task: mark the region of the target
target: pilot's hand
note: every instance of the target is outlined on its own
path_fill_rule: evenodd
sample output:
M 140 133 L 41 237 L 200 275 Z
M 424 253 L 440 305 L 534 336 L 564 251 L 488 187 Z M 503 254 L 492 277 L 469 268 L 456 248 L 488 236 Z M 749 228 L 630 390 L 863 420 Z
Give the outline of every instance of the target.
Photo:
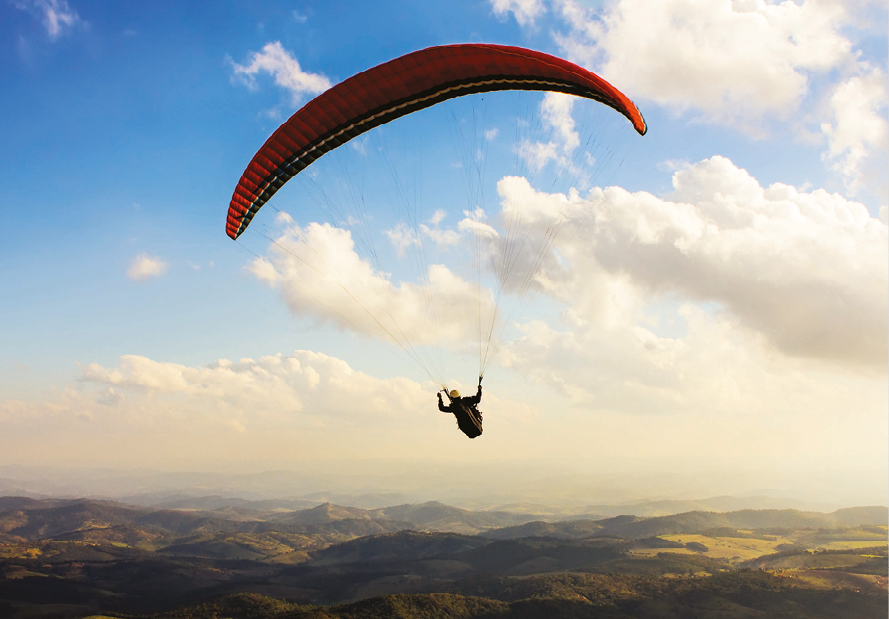
M 437 393 L 438 398 L 441 402 L 442 398 L 442 395 L 439 391 L 439 393 Z

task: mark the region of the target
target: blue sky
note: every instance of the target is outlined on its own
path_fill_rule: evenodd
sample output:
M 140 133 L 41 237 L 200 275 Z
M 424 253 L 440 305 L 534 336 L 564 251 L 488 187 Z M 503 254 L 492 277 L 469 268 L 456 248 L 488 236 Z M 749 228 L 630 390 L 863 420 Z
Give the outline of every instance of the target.
M 631 453 L 676 456 L 705 441 L 701 458 L 768 454 L 776 442 L 746 437 L 723 444 L 740 426 L 797 428 L 800 460 L 816 460 L 830 440 L 838 462 L 854 468 L 885 461 L 887 117 L 885 2 L 620 0 L 603 3 L 527 0 L 416 3 L 306 2 L 124 3 L 71 0 L 6 0 L 0 4 L 0 124 L 3 237 L 0 248 L 0 418 L 11 429 L 0 442 L 7 464 L 33 463 L 35 444 L 58 445 L 53 462 L 79 461 L 110 437 L 145 437 L 144 446 L 93 457 L 96 464 L 163 466 L 163 456 L 188 444 L 196 455 L 182 466 L 205 467 L 235 444 L 245 460 L 288 465 L 287 447 L 264 444 L 276 432 L 307 448 L 304 457 L 348 453 L 475 458 L 518 457 L 548 420 L 573 420 L 574 438 L 547 431 L 540 454 L 582 453 L 591 440 L 606 450 L 633 435 Z M 651 129 L 643 139 L 621 126 L 610 136 L 627 159 L 603 181 L 616 189 L 581 195 L 592 222 L 579 243 L 565 248 L 565 270 L 517 323 L 491 376 L 492 437 L 483 451 L 423 407 L 435 389 L 422 373 L 341 326 L 282 278 L 268 275 L 258 264 L 283 274 L 295 264 L 259 235 L 245 240 L 253 256 L 224 235 L 224 217 L 232 191 L 251 154 L 313 93 L 274 81 L 283 74 L 324 76 L 331 83 L 415 49 L 463 41 L 521 45 L 567 58 L 603 75 L 637 102 Z M 381 134 L 401 139 L 421 126 L 426 217 L 440 207 L 448 212 L 440 227 L 462 235 L 460 199 L 436 184 L 437 154 L 453 133 L 446 110 Z M 304 384 L 292 376 L 265 383 L 256 363 L 213 379 L 217 359 L 258 359 L 291 356 L 320 377 Z M 508 141 L 509 109 L 488 103 L 485 131 L 501 123 L 488 168 L 505 170 L 518 147 Z M 493 175 L 487 189 L 492 214 L 510 200 L 545 203 L 548 187 L 505 186 L 497 199 Z M 287 186 L 272 203 L 306 227 L 303 189 Z M 474 361 L 462 369 L 465 353 L 445 343 L 450 380 L 471 386 Z M 462 278 L 460 250 L 430 243 L 429 258 Z M 280 69 L 242 72 L 277 42 L 286 55 Z M 551 137 L 585 117 L 577 104 L 550 122 Z M 351 399 L 337 404 L 315 387 L 351 381 Z M 288 230 L 267 206 L 255 220 L 287 240 Z M 370 218 L 381 240 L 396 222 L 388 210 Z M 385 256 L 394 282 L 407 271 L 393 248 Z M 535 117 L 544 118 L 543 95 L 521 99 Z M 370 447 L 341 435 L 369 431 L 381 432 Z M 853 443 L 862 433 L 874 439 L 865 458 Z M 220 385 L 244 379 L 244 391 L 235 398 Z M 471 104 L 456 102 L 454 115 L 465 114 Z M 362 157 L 340 155 L 361 169 Z M 762 415 L 742 421 L 752 406 Z

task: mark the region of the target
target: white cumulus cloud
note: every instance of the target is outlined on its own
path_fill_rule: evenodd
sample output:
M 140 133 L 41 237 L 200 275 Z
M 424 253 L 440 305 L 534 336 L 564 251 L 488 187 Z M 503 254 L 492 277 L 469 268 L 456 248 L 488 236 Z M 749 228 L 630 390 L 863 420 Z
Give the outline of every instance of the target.
M 87 383 L 108 385 L 117 390 L 127 390 L 135 393 L 176 395 L 186 397 L 179 405 L 187 409 L 189 400 L 212 404 L 212 408 L 234 411 L 241 417 L 253 410 L 265 411 L 274 416 L 303 412 L 305 398 L 313 399 L 311 394 L 321 386 L 323 373 L 325 386 L 350 383 L 352 377 L 356 381 L 344 389 L 364 389 L 367 385 L 359 386 L 366 377 L 354 372 L 342 361 L 307 351 L 298 351 L 290 356 L 279 355 L 236 361 L 223 360 L 204 366 L 192 367 L 169 362 L 161 362 L 137 355 L 122 355 L 117 367 L 107 368 L 93 362 L 82 367 L 80 381 Z M 345 397 L 336 404 L 325 395 L 330 412 L 346 412 Z
M 889 147 L 889 124 L 886 117 L 886 109 L 889 104 L 889 94 L 886 83 L 886 75 L 882 70 L 874 68 L 861 75 L 852 76 L 835 87 L 828 103 L 833 122 L 822 124 L 822 130 L 828 137 L 829 147 L 823 157 L 830 162 L 832 168 L 842 175 L 848 186 L 853 192 L 860 187 L 864 175 L 862 166 L 874 151 L 886 152 Z M 885 169 L 880 173 L 885 175 Z
M 546 289 L 569 303 L 578 322 L 607 319 L 602 299 L 627 298 L 627 306 L 613 310 L 618 314 L 659 297 L 672 295 L 696 303 L 715 303 L 743 327 L 757 333 L 786 356 L 829 360 L 836 363 L 879 368 L 886 366 L 889 263 L 887 226 L 859 204 L 822 190 L 806 192 L 778 182 L 766 188 L 728 159 L 716 156 L 673 174 L 674 193 L 662 198 L 643 192 L 632 193 L 618 187 L 597 188 L 573 211 L 557 206 L 563 198 L 535 192 L 519 179 L 499 184 L 504 208 L 516 205 L 536 218 L 590 217 L 582 232 L 582 240 L 561 249 L 568 262 L 549 273 Z
M 134 259 L 126 273 L 129 278 L 138 281 L 143 281 L 155 277 L 159 277 L 165 273 L 168 269 L 169 265 L 157 256 L 151 256 L 144 253 L 137 256 Z
M 543 0 L 491 0 L 491 5 L 496 16 L 503 18 L 507 17 L 509 13 L 512 13 L 518 23 L 523 26 L 534 24 L 535 20 L 546 12 L 545 4 Z
M 297 103 L 307 95 L 317 95 L 331 87 L 331 81 L 322 74 L 312 73 L 303 71 L 297 59 L 292 56 L 278 41 L 268 43 L 263 47 L 261 52 L 252 52 L 244 65 L 232 63 L 235 76 L 251 87 L 255 87 L 255 76 L 260 73 L 267 73 L 273 76 L 276 84 L 290 92 L 293 102 Z
M 399 256 L 403 257 L 411 246 L 420 246 L 422 242 L 419 235 L 405 223 L 401 222 L 391 229 L 384 232 L 389 239 Z
M 458 345 L 467 342 L 477 326 L 475 322 L 479 309 L 487 316 L 493 316 L 493 298 L 488 291 L 479 292 L 473 282 L 465 281 L 444 265 L 433 264 L 415 281 L 394 282 L 391 276 L 357 253 L 351 233 L 328 224 L 311 223 L 304 227 L 291 226 L 271 245 L 266 258 L 256 259 L 250 267 L 255 276 L 281 288 L 282 297 L 293 313 L 362 333 L 379 340 L 405 348 L 441 343 Z M 396 246 L 405 250 L 420 240 L 406 226 L 400 232 L 388 231 Z M 449 242 L 446 236 L 441 241 Z
M 571 27 L 568 33 L 557 35 L 558 42 L 572 60 L 600 70 L 605 77 L 633 96 L 647 98 L 680 111 L 700 110 L 706 119 L 716 122 L 740 123 L 755 130 L 765 113 L 786 118 L 797 109 L 809 90 L 810 72 L 823 72 L 855 62 L 851 43 L 838 30 L 849 19 L 842 3 L 806 0 L 799 5 L 789 1 L 774 5 L 761 0 L 620 0 L 599 15 L 570 0 L 561 4 L 562 15 Z
M 420 228 L 421 233 L 432 240 L 439 249 L 444 249 L 458 245 L 461 241 L 461 237 L 459 233 L 453 230 L 447 229 L 443 229 L 437 226 L 430 227 L 421 223 Z
M 531 171 L 538 172 L 552 160 L 560 167 L 571 172 L 577 172 L 572 161 L 573 154 L 580 144 L 580 137 L 571 113 L 576 98 L 565 94 L 547 92 L 540 104 L 540 124 L 546 139 L 522 139 L 515 147 L 517 153 L 526 163 Z

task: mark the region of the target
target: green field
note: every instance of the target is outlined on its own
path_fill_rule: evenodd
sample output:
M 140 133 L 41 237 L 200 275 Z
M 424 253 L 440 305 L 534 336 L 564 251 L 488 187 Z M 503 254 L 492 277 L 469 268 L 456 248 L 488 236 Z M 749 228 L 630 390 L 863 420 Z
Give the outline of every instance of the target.
M 670 552 L 676 552 L 694 554 L 701 554 L 716 559 L 723 559 L 733 562 L 744 562 L 768 554 L 776 552 L 775 548 L 781 544 L 789 542 L 784 538 L 778 538 L 774 541 L 748 538 L 712 537 L 703 535 L 683 534 L 657 536 L 661 539 L 681 543 L 698 542 L 709 548 L 707 552 L 700 553 L 689 549 L 671 549 Z M 633 553 L 652 556 L 657 554 L 658 550 L 648 549 L 633 550 Z

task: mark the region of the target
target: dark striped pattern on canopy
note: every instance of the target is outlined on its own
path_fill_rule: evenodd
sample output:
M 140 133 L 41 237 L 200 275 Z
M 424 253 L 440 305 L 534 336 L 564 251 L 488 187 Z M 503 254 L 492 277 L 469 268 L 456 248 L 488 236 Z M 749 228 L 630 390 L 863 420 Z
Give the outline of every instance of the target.
M 310 101 L 277 129 L 252 159 L 234 191 L 227 217 L 226 232 L 234 240 L 246 229 L 255 214 L 281 186 L 321 156 L 357 136 L 375 127 L 445 100 L 469 94 L 499 90 L 540 90 L 566 93 L 598 101 L 615 109 L 629 119 L 638 133 L 644 136 L 647 127 L 637 107 L 623 94 L 600 77 L 572 63 L 550 55 L 517 47 L 480 44 L 464 44 L 428 48 L 408 54 L 350 77 Z

